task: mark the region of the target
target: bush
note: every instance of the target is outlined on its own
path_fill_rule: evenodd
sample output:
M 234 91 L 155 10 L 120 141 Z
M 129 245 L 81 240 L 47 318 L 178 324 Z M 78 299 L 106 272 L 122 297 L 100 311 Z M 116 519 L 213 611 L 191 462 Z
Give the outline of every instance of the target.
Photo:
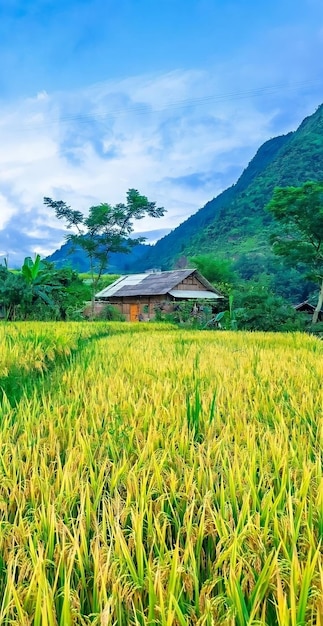
M 306 328 L 306 331 L 310 334 L 312 334 L 321 338 L 323 338 L 323 320 L 322 322 L 318 322 L 315 324 L 310 323 Z
M 255 331 L 300 331 L 304 330 L 305 322 L 303 318 L 287 301 L 280 297 L 273 294 L 266 286 L 254 284 L 252 284 L 235 295 L 235 302 L 238 306 L 236 313 L 237 324 L 239 329 Z
M 120 322 L 125 321 L 125 317 L 119 310 L 119 309 L 114 306 L 110 304 L 107 304 L 101 311 L 97 317 L 97 318 L 101 320 L 112 321 L 116 321 Z

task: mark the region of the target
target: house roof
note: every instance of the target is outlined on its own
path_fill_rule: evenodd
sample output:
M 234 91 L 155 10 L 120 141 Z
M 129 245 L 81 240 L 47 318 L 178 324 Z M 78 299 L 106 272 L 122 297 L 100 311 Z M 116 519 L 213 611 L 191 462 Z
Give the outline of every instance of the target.
M 300 303 L 296 305 L 294 305 L 295 310 L 300 310 L 303 308 L 314 312 L 315 308 L 315 306 L 310 303 L 306 300 L 306 301 Z M 323 313 L 323 309 L 322 310 L 321 308 L 320 313 Z
M 184 269 L 164 272 L 155 272 L 122 276 L 108 287 L 97 293 L 95 297 L 99 299 L 108 299 L 112 297 L 142 296 L 165 295 L 173 290 L 185 279 L 194 274 L 205 288 L 208 293 L 216 294 L 218 298 L 223 296 L 195 269 Z M 182 291 L 181 297 L 187 298 L 186 292 Z M 199 297 L 205 298 L 206 296 L 199 295 Z M 198 296 L 190 296 L 194 298 Z
M 300 303 L 296 305 L 294 305 L 294 309 L 297 311 L 301 311 L 314 313 L 316 307 L 310 303 L 306 300 L 306 301 Z M 322 315 L 323 313 L 323 309 L 322 309 L 319 311 L 319 315 Z

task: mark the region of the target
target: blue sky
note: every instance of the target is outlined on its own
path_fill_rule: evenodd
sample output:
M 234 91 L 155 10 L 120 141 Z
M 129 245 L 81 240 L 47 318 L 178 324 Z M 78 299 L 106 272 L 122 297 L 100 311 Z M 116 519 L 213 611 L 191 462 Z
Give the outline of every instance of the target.
M 122 202 L 128 187 L 135 187 L 167 208 L 164 219 L 139 223 L 136 230 L 148 232 L 152 241 L 174 227 L 229 185 L 233 184 L 257 149 L 266 139 L 292 130 L 323 101 L 323 2 L 317 0 L 154 0 L 0 0 L 0 256 L 8 253 L 11 265 L 19 264 L 25 254 L 48 254 L 61 244 L 64 236 L 62 225 L 42 204 L 43 195 L 65 200 L 83 211 L 96 202 Z

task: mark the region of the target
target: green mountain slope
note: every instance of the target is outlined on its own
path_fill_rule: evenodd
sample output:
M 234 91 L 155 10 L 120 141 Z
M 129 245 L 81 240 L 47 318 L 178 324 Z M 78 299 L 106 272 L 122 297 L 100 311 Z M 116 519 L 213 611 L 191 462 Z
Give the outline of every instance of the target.
M 263 144 L 241 176 L 237 183 L 206 204 L 202 209 L 149 249 L 139 261 L 137 269 L 146 269 L 157 265 L 163 269 L 172 267 L 180 255 L 188 257 L 201 252 L 211 252 L 217 255 L 238 259 L 244 255 L 257 255 L 261 258 L 271 257 L 268 241 L 269 234 L 272 227 L 272 220 L 264 209 L 276 186 L 298 185 L 308 180 L 323 180 L 323 104 L 313 115 L 305 119 L 296 131 L 273 139 Z

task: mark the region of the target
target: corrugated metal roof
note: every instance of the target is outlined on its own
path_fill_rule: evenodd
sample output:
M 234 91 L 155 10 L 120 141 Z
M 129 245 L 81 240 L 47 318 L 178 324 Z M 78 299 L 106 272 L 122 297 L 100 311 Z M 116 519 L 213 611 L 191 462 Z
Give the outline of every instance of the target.
M 204 290 L 183 290 L 177 289 L 179 290 L 172 290 L 168 293 L 173 297 L 177 299 L 183 299 L 181 298 L 188 299 L 220 299 L 224 297 L 213 292 Z
M 171 271 L 129 275 L 120 278 L 111 285 L 96 294 L 95 298 L 99 298 L 107 299 L 113 297 L 147 296 L 160 295 L 166 295 L 185 279 L 194 273 L 198 279 L 209 292 L 216 294 L 221 298 L 221 294 L 195 269 L 184 269 Z
M 110 285 L 102 290 L 96 294 L 95 298 L 106 298 L 110 297 L 114 295 L 124 286 L 139 285 L 141 281 L 147 277 L 146 272 L 141 274 L 128 275 L 122 276 Z

